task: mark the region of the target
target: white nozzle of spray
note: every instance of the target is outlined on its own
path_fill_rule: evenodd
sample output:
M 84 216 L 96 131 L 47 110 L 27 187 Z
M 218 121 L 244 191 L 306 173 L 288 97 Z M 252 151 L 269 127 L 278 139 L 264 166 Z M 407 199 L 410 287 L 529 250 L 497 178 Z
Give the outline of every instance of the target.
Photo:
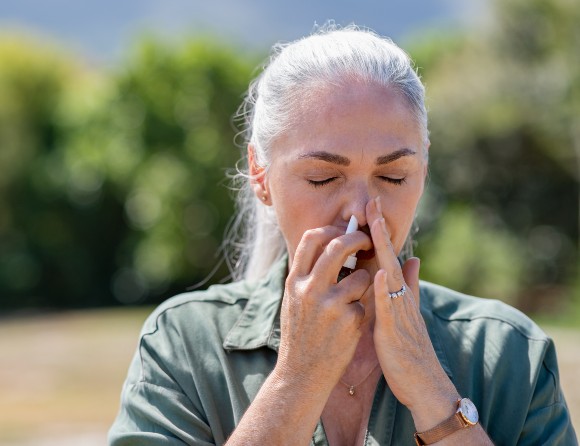
M 356 253 L 352 253 L 347 259 L 343 265 L 343 266 L 352 270 L 355 269 L 357 261 Z M 345 234 L 349 234 L 356 231 L 358 228 L 358 222 L 355 216 L 353 215 L 352 215 L 347 227 L 346 232 Z

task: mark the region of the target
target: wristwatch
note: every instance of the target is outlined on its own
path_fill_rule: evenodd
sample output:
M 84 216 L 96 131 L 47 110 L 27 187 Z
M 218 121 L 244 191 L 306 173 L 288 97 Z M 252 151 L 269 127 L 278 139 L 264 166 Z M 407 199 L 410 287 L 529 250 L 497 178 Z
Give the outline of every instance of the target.
M 438 425 L 431 429 L 421 433 L 415 432 L 414 437 L 417 446 L 428 445 L 438 442 L 449 435 L 459 430 L 475 426 L 479 420 L 478 412 L 474 404 L 467 398 L 462 398 L 457 401 L 457 408 L 456 413 Z

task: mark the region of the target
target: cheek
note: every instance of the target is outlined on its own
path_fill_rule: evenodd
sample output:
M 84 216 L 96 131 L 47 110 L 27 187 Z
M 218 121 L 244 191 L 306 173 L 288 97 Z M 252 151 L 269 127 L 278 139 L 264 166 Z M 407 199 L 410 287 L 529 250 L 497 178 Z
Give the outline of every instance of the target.
M 306 230 L 324 226 L 331 223 L 331 219 L 325 218 L 325 212 L 331 207 L 319 202 L 318 195 L 298 184 L 294 183 L 286 183 L 283 187 L 278 183 L 273 182 L 271 190 L 274 211 L 275 211 L 279 227 L 286 242 L 289 253 L 293 254 Z
M 393 244 L 397 251 L 401 249 L 409 233 L 416 213 L 416 209 L 420 199 L 422 191 L 422 187 L 418 187 L 411 193 L 409 193 L 383 198 L 383 214 L 388 228 L 391 234 Z
M 308 211 L 312 207 L 308 200 L 309 196 L 289 186 L 288 188 L 280 189 L 272 188 L 272 205 L 274 209 L 280 230 L 288 248 L 289 254 L 293 254 L 305 231 L 311 227 L 311 216 Z

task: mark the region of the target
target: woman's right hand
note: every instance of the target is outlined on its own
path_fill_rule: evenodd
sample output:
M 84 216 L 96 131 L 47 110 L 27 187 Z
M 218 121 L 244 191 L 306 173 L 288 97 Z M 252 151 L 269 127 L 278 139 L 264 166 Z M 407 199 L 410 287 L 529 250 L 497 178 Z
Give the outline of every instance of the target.
M 337 277 L 347 257 L 356 251 L 369 249 L 373 246 L 370 237 L 360 231 L 344 235 L 344 230 L 331 226 L 306 231 L 297 247 L 286 283 L 281 312 L 281 340 L 277 365 L 274 372 L 280 379 L 306 390 L 329 394 L 339 380 L 352 358 L 361 335 L 360 327 L 365 318 L 364 297 L 371 284 L 371 277 L 365 269 L 357 270 L 337 284 Z

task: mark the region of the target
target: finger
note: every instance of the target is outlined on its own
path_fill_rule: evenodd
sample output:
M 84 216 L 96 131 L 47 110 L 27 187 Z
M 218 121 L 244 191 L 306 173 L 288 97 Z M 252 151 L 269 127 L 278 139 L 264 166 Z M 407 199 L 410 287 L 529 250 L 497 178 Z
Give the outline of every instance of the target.
M 395 262 L 398 263 L 390 238 L 390 234 L 387 228 L 382 212 L 380 202 L 380 196 L 368 201 L 366 209 L 367 221 L 370 228 L 376 255 L 379 264 L 379 268 L 385 268 L 392 275 Z
M 295 252 L 292 264 L 292 269 L 298 277 L 309 275 L 315 263 L 331 240 L 341 235 L 342 231 L 338 228 L 333 226 L 327 226 L 325 227 L 312 229 L 305 231 Z
M 344 234 L 331 240 L 326 246 L 324 250 L 312 268 L 312 274 L 331 283 L 336 283 L 338 275 L 348 256 L 361 250 L 368 250 L 372 248 L 372 243 L 370 238 L 364 233 L 360 231 L 356 231 L 350 234 Z
M 371 285 L 371 278 L 369 272 L 364 269 L 356 270 L 337 284 L 337 288 L 340 290 L 344 300 L 348 303 L 359 302 L 364 306 L 365 302 L 362 300 Z
M 408 285 L 416 302 L 417 308 L 420 308 L 420 296 L 419 279 L 420 263 L 420 259 L 416 257 L 410 257 L 405 263 L 402 268 L 402 270 L 405 281 Z
M 379 262 L 379 267 L 385 270 L 386 278 L 386 293 L 382 295 L 388 298 L 391 293 L 403 292 L 402 295 L 406 294 L 405 289 L 409 289 L 405 281 L 404 275 L 392 245 L 390 235 L 385 222 L 385 219 L 381 217 L 372 224 L 371 231 L 375 248 L 375 254 Z M 387 300 L 397 300 L 396 296 Z
M 387 283 L 391 292 L 399 291 L 404 283 L 404 279 L 399 262 L 396 256 L 384 218 L 381 217 L 374 222 L 371 227 L 371 234 L 373 241 L 376 256 L 379 267 L 386 270 L 387 274 Z
M 393 305 L 392 300 L 389 296 L 388 285 L 388 275 L 387 271 L 383 269 L 379 269 L 375 275 L 374 283 L 375 305 L 376 310 L 374 311 L 378 315 L 384 313 L 389 313 L 393 311 Z
M 375 221 L 383 217 L 380 202 L 380 197 L 378 196 L 373 199 L 369 200 L 366 206 L 366 211 L 367 223 L 370 228 Z

